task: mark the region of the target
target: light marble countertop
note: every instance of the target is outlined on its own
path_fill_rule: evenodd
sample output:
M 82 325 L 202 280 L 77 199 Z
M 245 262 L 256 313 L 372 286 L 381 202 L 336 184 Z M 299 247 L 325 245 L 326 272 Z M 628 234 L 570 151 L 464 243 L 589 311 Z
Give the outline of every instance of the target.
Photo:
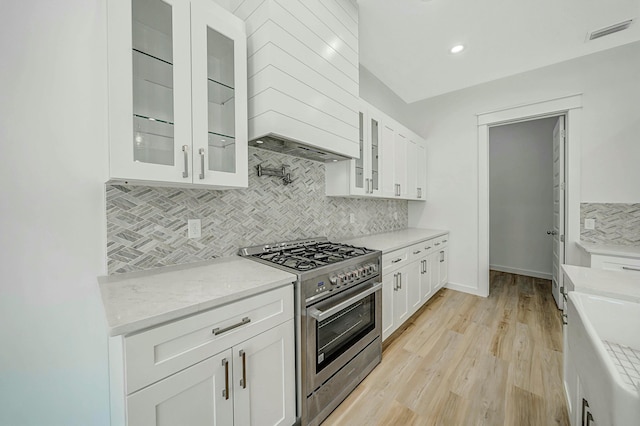
M 182 317 L 219 306 L 292 283 L 297 279 L 296 275 L 238 256 L 231 256 L 208 261 L 98 278 L 110 335 L 115 336 L 134 332 Z
M 409 228 L 402 230 L 370 235 L 347 240 L 342 242 L 356 246 L 360 246 L 381 251 L 386 253 L 409 246 L 409 245 L 447 234 L 450 231 L 442 230 L 415 228 Z
M 570 281 L 574 288 L 567 286 L 569 291 L 574 291 L 597 294 L 604 296 L 632 301 L 640 304 L 640 273 L 629 271 L 613 271 L 570 265 L 563 265 L 562 268 L 566 276 Z
M 577 245 L 588 253 L 598 255 L 603 255 L 625 257 L 629 258 L 640 259 L 640 246 L 633 246 L 611 245 L 589 243 L 578 240 Z

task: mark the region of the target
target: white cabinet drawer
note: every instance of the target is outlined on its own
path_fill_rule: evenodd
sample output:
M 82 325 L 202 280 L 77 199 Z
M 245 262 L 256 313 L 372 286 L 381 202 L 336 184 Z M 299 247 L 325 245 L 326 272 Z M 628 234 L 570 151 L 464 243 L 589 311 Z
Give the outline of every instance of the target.
M 254 296 L 145 331 L 126 337 L 124 343 L 126 364 L 125 369 L 127 395 L 135 391 L 220 352 L 269 329 L 293 317 L 293 289 L 290 285 Z
M 382 275 L 386 274 L 408 263 L 409 257 L 409 251 L 408 247 L 385 254 L 383 254 L 382 259 Z
M 425 242 L 420 242 L 422 243 L 415 244 L 409 247 L 408 249 L 409 263 L 413 262 L 422 258 L 427 254 L 427 251 Z
M 593 255 L 591 257 L 591 267 L 607 270 L 624 271 L 628 271 L 637 272 L 640 276 L 640 259 L 611 256 Z

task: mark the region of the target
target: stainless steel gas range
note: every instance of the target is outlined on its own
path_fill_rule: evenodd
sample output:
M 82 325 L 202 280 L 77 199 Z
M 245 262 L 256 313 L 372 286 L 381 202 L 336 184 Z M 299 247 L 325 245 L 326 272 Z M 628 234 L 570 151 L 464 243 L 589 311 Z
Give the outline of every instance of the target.
M 381 252 L 364 248 L 329 242 L 325 237 L 314 238 L 245 248 L 240 250 L 239 254 L 260 262 L 294 273 L 298 277 L 295 287 L 296 313 L 296 371 L 298 392 L 297 413 L 302 425 L 318 425 L 329 415 L 381 360 Z

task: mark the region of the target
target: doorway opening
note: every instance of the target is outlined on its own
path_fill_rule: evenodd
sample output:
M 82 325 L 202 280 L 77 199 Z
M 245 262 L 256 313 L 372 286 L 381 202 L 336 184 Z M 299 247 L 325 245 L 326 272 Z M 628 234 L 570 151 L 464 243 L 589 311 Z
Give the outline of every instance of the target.
M 478 114 L 478 283 L 478 294 L 487 297 L 489 293 L 490 245 L 489 156 L 489 133 L 491 127 L 545 118 L 565 116 L 565 149 L 560 151 L 566 155 L 562 162 L 565 167 L 565 181 L 558 183 L 564 191 L 564 197 L 560 196 L 564 203 L 564 232 L 557 235 L 558 242 L 563 238 L 565 256 L 563 263 L 578 264 L 580 257 L 579 249 L 575 243 L 579 240 L 580 224 L 580 137 L 582 101 L 582 95 L 575 95 Z M 559 262 L 557 268 L 557 290 L 560 296 L 562 286 L 562 276 Z M 556 303 L 562 308 L 563 301 L 561 296 Z
M 500 124 L 489 127 L 489 172 L 490 270 L 550 280 L 554 300 L 559 304 L 562 297 L 560 290 L 560 265 L 564 263 L 564 230 L 565 226 L 564 171 L 565 149 L 564 145 L 566 116 L 562 115 Z

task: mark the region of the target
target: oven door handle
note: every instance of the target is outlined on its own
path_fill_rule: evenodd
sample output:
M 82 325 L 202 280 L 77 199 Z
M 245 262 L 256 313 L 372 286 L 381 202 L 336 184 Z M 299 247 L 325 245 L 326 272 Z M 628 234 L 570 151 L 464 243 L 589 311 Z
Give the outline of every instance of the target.
M 326 310 L 322 311 L 314 307 L 309 308 L 307 312 L 309 316 L 320 322 L 334 315 L 340 311 L 352 305 L 374 293 L 382 289 L 382 283 L 377 283 L 371 287 L 344 301 Z

